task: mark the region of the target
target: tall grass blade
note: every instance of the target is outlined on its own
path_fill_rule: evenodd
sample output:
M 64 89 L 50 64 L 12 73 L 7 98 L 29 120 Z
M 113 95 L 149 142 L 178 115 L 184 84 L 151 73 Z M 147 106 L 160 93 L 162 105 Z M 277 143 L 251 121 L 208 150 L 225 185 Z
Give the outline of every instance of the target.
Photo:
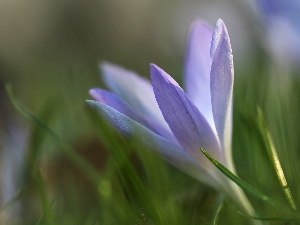
M 230 171 L 223 165 L 217 160 L 213 157 L 205 150 L 202 148 L 200 148 L 201 152 L 219 169 L 222 173 L 235 183 L 244 190 L 263 201 L 268 203 L 276 208 L 280 209 L 280 210 L 285 212 L 289 217 L 290 215 L 292 219 L 300 216 L 292 212 L 291 211 L 286 209 L 286 205 L 266 194 L 249 184 L 245 181 L 238 177 Z
M 258 124 L 267 152 L 276 172 L 276 174 L 280 183 L 286 198 L 290 205 L 292 209 L 296 210 L 297 209 L 296 204 L 292 195 L 291 191 L 289 187 L 281 165 L 277 152 L 271 133 L 266 124 L 263 114 L 262 110 L 258 107 L 257 109 L 258 113 Z
M 216 206 L 212 217 L 212 221 L 211 224 L 213 225 L 217 225 L 218 223 L 219 217 L 222 209 L 224 205 L 224 197 L 221 193 L 218 197 L 217 201 L 216 202 Z
M 40 120 L 25 107 L 14 95 L 13 90 L 11 85 L 9 84 L 10 85 L 6 85 L 6 89 L 12 103 L 16 110 L 27 119 L 32 123 L 40 128 L 52 137 L 56 142 L 62 149 L 64 154 L 83 172 L 86 176 L 96 184 L 100 181 L 100 176 L 97 170 L 88 162 L 82 157 L 71 147 L 65 142 L 53 131 L 44 123 Z
M 39 168 L 35 168 L 34 175 L 36 182 L 36 183 L 40 197 L 43 213 L 43 217 L 45 221 L 45 224 L 50 225 L 55 225 L 53 214 L 51 210 L 51 204 L 49 200 L 46 192 L 46 188 L 41 172 Z

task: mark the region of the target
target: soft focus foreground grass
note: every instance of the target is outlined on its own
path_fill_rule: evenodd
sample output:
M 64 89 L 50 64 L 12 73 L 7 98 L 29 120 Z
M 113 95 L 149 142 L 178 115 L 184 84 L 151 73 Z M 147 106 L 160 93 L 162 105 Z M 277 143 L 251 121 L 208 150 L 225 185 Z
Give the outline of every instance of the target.
M 84 156 L 79 155 L 78 149 L 74 149 L 59 138 L 40 120 L 33 122 L 33 138 L 29 148 L 30 154 L 25 168 L 23 184 L 25 188 L 20 198 L 22 222 L 17 224 L 189 224 L 210 223 L 214 217 L 213 213 L 217 207 L 216 203 L 218 199 L 216 193 L 194 180 L 188 177 L 167 164 L 156 155 L 138 143 L 138 140 L 129 140 L 119 135 L 93 113 L 88 110 L 91 120 L 91 125 L 100 139 L 95 141 L 93 145 L 88 145 Z M 235 208 L 228 203 L 220 216 L 225 215 L 223 221 L 235 219 L 237 221 L 244 219 L 236 213 Z M 43 149 L 43 144 L 50 137 L 53 149 L 52 156 L 47 158 Z M 93 152 L 99 159 L 88 159 L 88 152 Z
M 299 121 L 298 117 L 300 108 L 298 99 L 300 81 L 298 72 L 284 68 L 269 60 L 268 56 L 261 52 L 260 57 L 257 58 L 257 67 L 248 72 L 243 72 L 248 78 L 236 76 L 235 95 L 235 100 L 234 133 L 233 138 L 235 161 L 238 168 L 238 172 L 240 176 L 251 184 L 281 201 L 288 205 L 271 161 L 266 150 L 265 144 L 263 140 L 263 135 L 259 129 L 257 123 L 258 119 L 257 106 L 261 107 L 265 117 L 267 125 L 273 137 L 278 156 L 288 183 L 297 205 L 299 206 L 299 177 L 298 172 L 300 168 L 297 162 L 299 159 L 299 138 L 297 138 L 299 132 L 298 125 Z M 275 209 L 253 198 L 253 203 L 257 211 L 261 216 L 268 217 L 279 217 L 281 209 Z M 270 224 L 283 224 L 283 221 L 271 221 Z M 298 224 L 297 222 L 293 223 L 290 224 Z
M 34 115 L 45 127 L 29 120 L 30 128 L 29 140 L 22 182 L 20 186 L 21 194 L 12 204 L 19 204 L 19 217 L 14 224 L 134 224 L 138 225 L 147 224 L 214 224 L 214 219 L 218 218 L 217 224 L 251 224 L 251 219 L 239 214 L 237 208 L 226 200 L 219 214 L 214 214 L 220 205 L 218 194 L 210 188 L 191 178 L 169 165 L 135 139 L 129 139 L 119 134 L 83 103 L 77 103 L 68 113 L 59 111 L 60 104 L 57 99 L 50 103 L 46 102 Z M 265 148 L 260 131 L 257 127 L 257 105 L 262 108 L 274 140 L 283 169 L 297 205 L 299 205 L 298 178 L 299 165 L 297 164 L 299 143 L 297 136 L 298 126 L 297 116 L 299 111 L 297 96 L 299 96 L 299 81 L 296 76 L 278 77 L 281 82 L 276 82 L 276 76 L 267 64 L 259 64 L 249 73 L 243 70 L 244 76 L 240 78 L 237 70 L 235 84 L 233 149 L 238 175 L 252 185 L 281 201 L 287 203 Z M 249 196 L 259 216 L 268 219 L 284 217 L 280 210 Z M 72 128 L 85 131 L 87 135 L 77 136 L 76 140 L 72 139 Z M 282 220 L 277 221 L 269 220 L 263 224 L 283 224 Z M 80 120 L 77 113 L 72 120 L 72 111 L 80 109 Z M 64 127 L 65 118 L 72 125 Z

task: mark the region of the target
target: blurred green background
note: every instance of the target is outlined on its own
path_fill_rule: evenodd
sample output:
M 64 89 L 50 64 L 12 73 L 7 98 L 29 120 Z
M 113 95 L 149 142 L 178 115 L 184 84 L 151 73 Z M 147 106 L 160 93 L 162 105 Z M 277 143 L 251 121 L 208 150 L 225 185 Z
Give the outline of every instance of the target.
M 99 75 L 98 62 L 110 61 L 135 71 L 149 78 L 149 63 L 154 63 L 163 68 L 181 84 L 187 33 L 191 22 L 199 17 L 212 25 L 221 17 L 227 25 L 232 45 L 235 67 L 234 118 L 233 144 L 237 171 L 243 179 L 280 199 L 284 196 L 263 146 L 260 133 L 255 126 L 257 104 L 262 108 L 276 144 L 278 152 L 295 198 L 300 203 L 297 159 L 299 159 L 299 75 L 295 66 L 276 61 L 265 44 L 268 36 L 261 14 L 254 1 L 224 0 L 197 1 L 193 0 L 117 0 L 113 1 L 93 0 L 82 1 L 78 0 L 28 0 L 1 0 L 0 5 L 0 142 L 1 149 L 0 161 L 0 220 L 1 224 L 157 224 L 211 224 L 217 199 L 217 193 L 168 165 L 157 156 L 134 140 L 128 140 L 115 132 L 87 107 L 84 99 L 89 99 L 88 90 L 96 86 L 104 87 Z M 5 88 L 7 84 L 11 84 L 14 94 L 33 114 L 47 125 L 61 140 L 53 139 L 49 132 L 26 119 L 13 107 Z M 223 221 L 218 224 L 248 224 L 250 220 L 238 214 L 233 206 L 228 203 L 221 215 Z M 267 217 L 275 216 L 277 211 L 262 204 L 256 199 L 252 199 L 254 205 Z M 101 175 L 97 182 L 88 178 L 89 168 L 83 167 L 78 155 Z
M 82 115 L 85 105 L 84 99 L 89 98 L 87 93 L 90 87 L 102 86 L 97 64 L 102 61 L 109 61 L 131 69 L 149 78 L 149 63 L 156 63 L 167 71 L 181 83 L 181 79 L 187 33 L 191 22 L 195 19 L 200 18 L 214 25 L 217 19 L 221 18 L 225 21 L 230 33 L 238 76 L 244 76 L 239 70 L 248 71 L 254 68 L 257 60 L 253 55 L 258 44 L 254 37 L 254 30 L 258 29 L 248 4 L 237 1 L 161 1 L 149 0 L 103 1 L 99 0 L 79 1 L 72 0 L 58 1 L 0 1 L 0 69 L 2 89 L 5 84 L 11 82 L 17 95 L 21 97 L 23 103 L 35 112 L 39 112 L 47 105 L 59 114 L 56 119 L 61 124 L 66 136 L 74 138 L 84 135 L 90 137 L 89 128 L 86 116 Z M 54 101 L 56 106 L 50 106 Z

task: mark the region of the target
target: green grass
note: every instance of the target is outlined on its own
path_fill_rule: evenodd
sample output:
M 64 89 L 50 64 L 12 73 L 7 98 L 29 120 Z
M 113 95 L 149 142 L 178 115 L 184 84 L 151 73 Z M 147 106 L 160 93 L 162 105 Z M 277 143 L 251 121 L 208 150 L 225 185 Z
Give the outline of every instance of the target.
M 243 71 L 243 76 L 236 73 L 234 96 L 233 151 L 238 177 L 234 176 L 221 165 L 214 161 L 230 177 L 244 188 L 258 216 L 241 214 L 239 208 L 219 193 L 168 164 L 157 155 L 134 138 L 128 139 L 116 131 L 93 111 L 82 103 L 82 114 L 77 119 L 84 116 L 87 123 L 81 132 L 90 134 L 70 138 L 68 132 L 69 126 L 64 127 L 63 118 L 68 117 L 59 108 L 58 102 L 46 104 L 39 112 L 32 112 L 14 95 L 12 86 L 8 86 L 8 92 L 15 109 L 30 126 L 25 162 L 18 194 L 1 209 L 1 215 L 17 205 L 18 213 L 13 223 L 17 225 L 55 225 L 117 225 L 193 225 L 254 224 L 256 220 L 264 224 L 300 224 L 298 219 L 300 198 L 299 159 L 299 126 L 300 105 L 298 99 L 300 95 L 300 81 L 297 76 L 287 76 L 276 81 L 274 74 L 266 69 L 267 65 L 262 64 L 252 71 Z M 76 119 L 71 121 L 73 129 L 76 124 Z

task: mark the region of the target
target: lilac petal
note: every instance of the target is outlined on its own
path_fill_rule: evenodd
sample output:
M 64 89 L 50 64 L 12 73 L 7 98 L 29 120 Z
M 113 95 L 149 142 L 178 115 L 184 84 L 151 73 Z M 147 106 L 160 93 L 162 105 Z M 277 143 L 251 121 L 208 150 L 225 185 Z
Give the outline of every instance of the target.
M 116 95 L 114 93 L 98 88 L 92 88 L 94 89 L 90 89 L 89 93 L 95 100 L 105 104 L 115 109 L 121 113 L 125 115 L 143 125 L 154 132 L 163 136 L 175 142 L 177 142 L 177 141 L 173 135 L 173 134 L 170 135 L 168 131 L 164 130 L 160 125 L 153 122 L 149 123 L 144 117 L 144 116 L 139 114 L 134 110 L 133 110 L 131 106 Z
M 164 129 L 170 130 L 161 113 L 157 103 L 154 96 L 153 89 L 149 81 L 139 76 L 135 73 L 112 64 L 105 62 L 100 65 L 102 72 L 103 78 L 108 87 L 130 104 L 140 115 L 145 115 L 148 119 L 152 119 L 158 124 L 164 127 Z
M 225 25 L 220 18 L 217 22 L 213 37 L 211 52 L 212 59 L 211 74 L 211 85 L 212 107 L 213 114 L 217 131 L 221 142 L 222 148 L 224 150 L 227 163 L 227 166 L 233 166 L 231 154 L 231 145 L 232 123 L 232 107 L 233 85 L 234 76 L 233 67 L 233 60 L 231 47 L 229 37 Z
M 95 109 L 121 132 L 129 136 L 138 137 L 141 142 L 149 147 L 154 150 L 162 156 L 165 160 L 196 178 L 212 186 L 212 187 L 219 188 L 216 183 L 212 178 L 207 176 L 207 175 L 199 163 L 193 158 L 189 155 L 179 146 L 175 143 L 153 132 L 144 126 L 126 116 L 115 109 L 107 105 L 97 101 L 89 100 L 85 100 L 91 107 Z
M 231 144 L 232 122 L 232 107 L 233 85 L 234 76 L 232 51 L 228 34 L 226 27 L 223 21 L 219 19 L 216 25 L 213 36 L 211 50 L 212 63 L 211 70 L 211 91 L 212 109 L 215 123 L 225 157 L 225 164 L 228 169 L 235 173 L 234 165 L 231 153 Z M 244 193 L 236 184 L 231 181 L 227 180 L 230 189 L 226 192 L 250 214 L 253 214 L 253 209 Z
M 138 122 L 142 124 L 148 128 L 152 130 L 155 130 L 139 115 L 125 102 L 120 98 L 113 93 L 99 88 L 94 88 L 89 90 L 89 94 L 97 101 L 107 105 L 115 109 L 121 113 Z
M 209 25 L 204 22 L 200 21 L 195 21 L 192 25 L 190 29 L 187 49 L 186 53 L 185 70 L 185 89 L 187 94 L 193 103 L 197 106 L 199 110 L 215 131 L 215 126 L 213 118 L 211 102 L 210 83 L 210 72 L 211 64 L 210 49 L 212 37 L 213 29 Z
M 222 162 L 224 161 L 220 156 L 220 147 L 217 139 L 210 126 L 203 116 L 176 82 L 171 76 L 155 65 L 151 64 L 151 77 L 156 99 L 162 112 L 173 133 L 183 148 L 196 157 L 205 167 L 209 168 L 211 167 L 211 163 L 207 161 L 199 150 L 200 147 L 204 148 Z

